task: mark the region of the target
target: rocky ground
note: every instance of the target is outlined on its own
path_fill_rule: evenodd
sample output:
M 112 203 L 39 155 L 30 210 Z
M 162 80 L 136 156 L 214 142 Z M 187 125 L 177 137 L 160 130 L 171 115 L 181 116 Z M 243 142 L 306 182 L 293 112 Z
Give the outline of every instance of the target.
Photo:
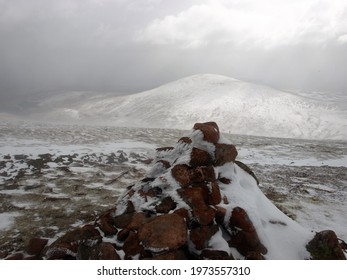
M 114 205 L 117 199 L 127 186 L 142 178 L 149 169 L 154 148 L 173 145 L 182 135 L 182 131 L 154 129 L 139 129 L 40 124 L 36 123 L 16 123 L 2 122 L 0 126 L 0 232 L 0 255 L 4 257 L 14 251 L 23 250 L 31 238 L 39 236 L 53 239 L 61 235 L 67 230 L 92 221 L 101 213 Z M 279 139 L 233 135 L 226 135 L 239 150 L 238 158 L 251 167 L 260 182 L 260 188 L 282 211 L 300 223 L 317 230 L 332 229 L 343 239 L 347 239 L 346 203 L 347 193 L 347 146 L 345 142 L 327 142 Z

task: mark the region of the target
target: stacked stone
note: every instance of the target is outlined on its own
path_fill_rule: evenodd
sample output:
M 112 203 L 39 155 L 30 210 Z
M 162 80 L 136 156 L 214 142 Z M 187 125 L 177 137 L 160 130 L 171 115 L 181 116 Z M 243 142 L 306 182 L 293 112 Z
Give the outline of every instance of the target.
M 94 223 L 70 231 L 47 246 L 39 239 L 33 241 L 30 247 L 35 248 L 35 257 L 48 259 L 138 259 L 174 260 L 183 259 L 235 259 L 231 252 L 237 252 L 238 258 L 253 259 L 263 259 L 268 249 L 261 243 L 255 228 L 246 211 L 240 207 L 224 207 L 229 205 L 228 199 L 219 188 L 222 183 L 224 187 L 231 187 L 232 179 L 224 177 L 218 171 L 220 167 L 236 164 L 258 181 L 253 172 L 243 163 L 236 161 L 237 153 L 235 146 L 222 139 L 217 124 L 213 122 L 195 124 L 189 137 L 180 138 L 175 147 L 159 148 L 151 169 L 143 180 L 127 188 L 126 192 L 118 200 L 116 206 L 98 217 Z M 317 260 L 322 249 L 330 248 L 333 253 L 325 254 L 323 258 L 344 258 L 337 236 L 326 234 L 319 236 L 309 243 L 307 248 Z
M 261 254 L 266 253 L 266 248 L 261 244 L 254 227 L 243 208 L 235 208 L 230 218 L 226 219 L 226 209 L 218 205 L 222 202 L 228 203 L 227 198 L 222 196 L 219 186 L 220 182 L 227 184 L 232 180 L 228 178 L 220 178 L 216 172 L 216 167 L 235 162 L 237 151 L 235 146 L 221 141 L 219 129 L 215 122 L 195 124 L 190 137 L 184 137 L 180 139 L 175 147 L 168 147 L 157 149 L 157 157 L 152 168 L 141 182 L 129 187 L 127 191 L 119 200 L 116 207 L 105 213 L 96 220 L 95 227 L 100 231 L 92 233 L 90 238 L 77 241 L 62 242 L 62 237 L 47 248 L 46 253 L 47 258 L 60 258 L 67 254 L 71 257 L 84 258 L 94 258 L 98 255 L 107 255 L 104 251 L 111 243 L 115 249 L 113 254 L 108 253 L 109 257 L 124 259 L 233 259 L 229 249 L 222 249 L 212 241 L 226 231 L 228 238 L 224 242 L 235 248 L 246 257 L 253 258 L 263 258 Z M 105 235 L 109 241 L 106 245 L 100 237 Z

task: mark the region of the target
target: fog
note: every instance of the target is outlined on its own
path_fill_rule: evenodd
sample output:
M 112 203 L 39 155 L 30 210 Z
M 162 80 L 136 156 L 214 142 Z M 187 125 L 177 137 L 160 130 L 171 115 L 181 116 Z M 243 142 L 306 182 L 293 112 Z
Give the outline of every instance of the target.
M 0 0 L 0 110 L 9 112 L 22 110 L 27 107 L 37 98 L 62 92 L 77 91 L 110 92 L 117 94 L 140 92 L 183 77 L 199 73 L 213 73 L 269 85 L 282 89 L 346 93 L 347 89 L 345 74 L 347 70 L 347 2 L 341 0 L 325 1 L 306 0 L 300 1 L 271 0 L 259 1 L 246 0 L 214 1 L 170 1 L 150 0 L 142 1 L 116 0 L 93 1 L 61 0 L 52 1 L 36 0 Z

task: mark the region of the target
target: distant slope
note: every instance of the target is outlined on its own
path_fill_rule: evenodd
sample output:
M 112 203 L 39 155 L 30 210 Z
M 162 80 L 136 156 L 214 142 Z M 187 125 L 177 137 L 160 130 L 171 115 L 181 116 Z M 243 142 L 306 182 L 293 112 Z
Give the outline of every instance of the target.
M 56 103 L 52 100 L 41 102 L 36 118 L 63 121 L 71 121 L 110 124 L 118 126 L 172 128 L 189 129 L 192 123 L 212 120 L 218 122 L 222 131 L 238 134 L 278 137 L 326 139 L 347 139 L 347 111 L 336 103 L 330 101 L 325 102 L 321 99 L 310 98 L 293 93 L 278 90 L 265 86 L 246 82 L 219 75 L 204 74 L 192 76 L 175 81 L 145 92 L 124 96 L 96 95 L 81 95 L 79 102 L 76 102 L 76 93 L 71 104 L 66 99 L 63 103 L 61 99 Z

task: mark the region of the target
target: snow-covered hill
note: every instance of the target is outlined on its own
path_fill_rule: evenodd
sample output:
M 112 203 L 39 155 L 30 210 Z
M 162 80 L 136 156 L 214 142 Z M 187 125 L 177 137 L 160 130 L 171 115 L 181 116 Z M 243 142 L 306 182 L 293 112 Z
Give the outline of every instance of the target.
M 223 131 L 238 134 L 293 138 L 330 139 L 347 139 L 347 113 L 344 99 L 332 99 L 316 98 L 312 96 L 282 91 L 266 86 L 246 82 L 223 76 L 208 74 L 201 74 L 188 77 L 172 82 L 151 90 L 135 94 L 123 96 L 80 94 L 78 99 L 73 94 L 73 102 L 69 102 L 69 97 L 47 100 L 43 101 L 34 115 L 36 118 L 62 121 L 96 123 L 128 127 L 147 127 L 189 129 L 191 123 L 213 120 L 218 123 Z

